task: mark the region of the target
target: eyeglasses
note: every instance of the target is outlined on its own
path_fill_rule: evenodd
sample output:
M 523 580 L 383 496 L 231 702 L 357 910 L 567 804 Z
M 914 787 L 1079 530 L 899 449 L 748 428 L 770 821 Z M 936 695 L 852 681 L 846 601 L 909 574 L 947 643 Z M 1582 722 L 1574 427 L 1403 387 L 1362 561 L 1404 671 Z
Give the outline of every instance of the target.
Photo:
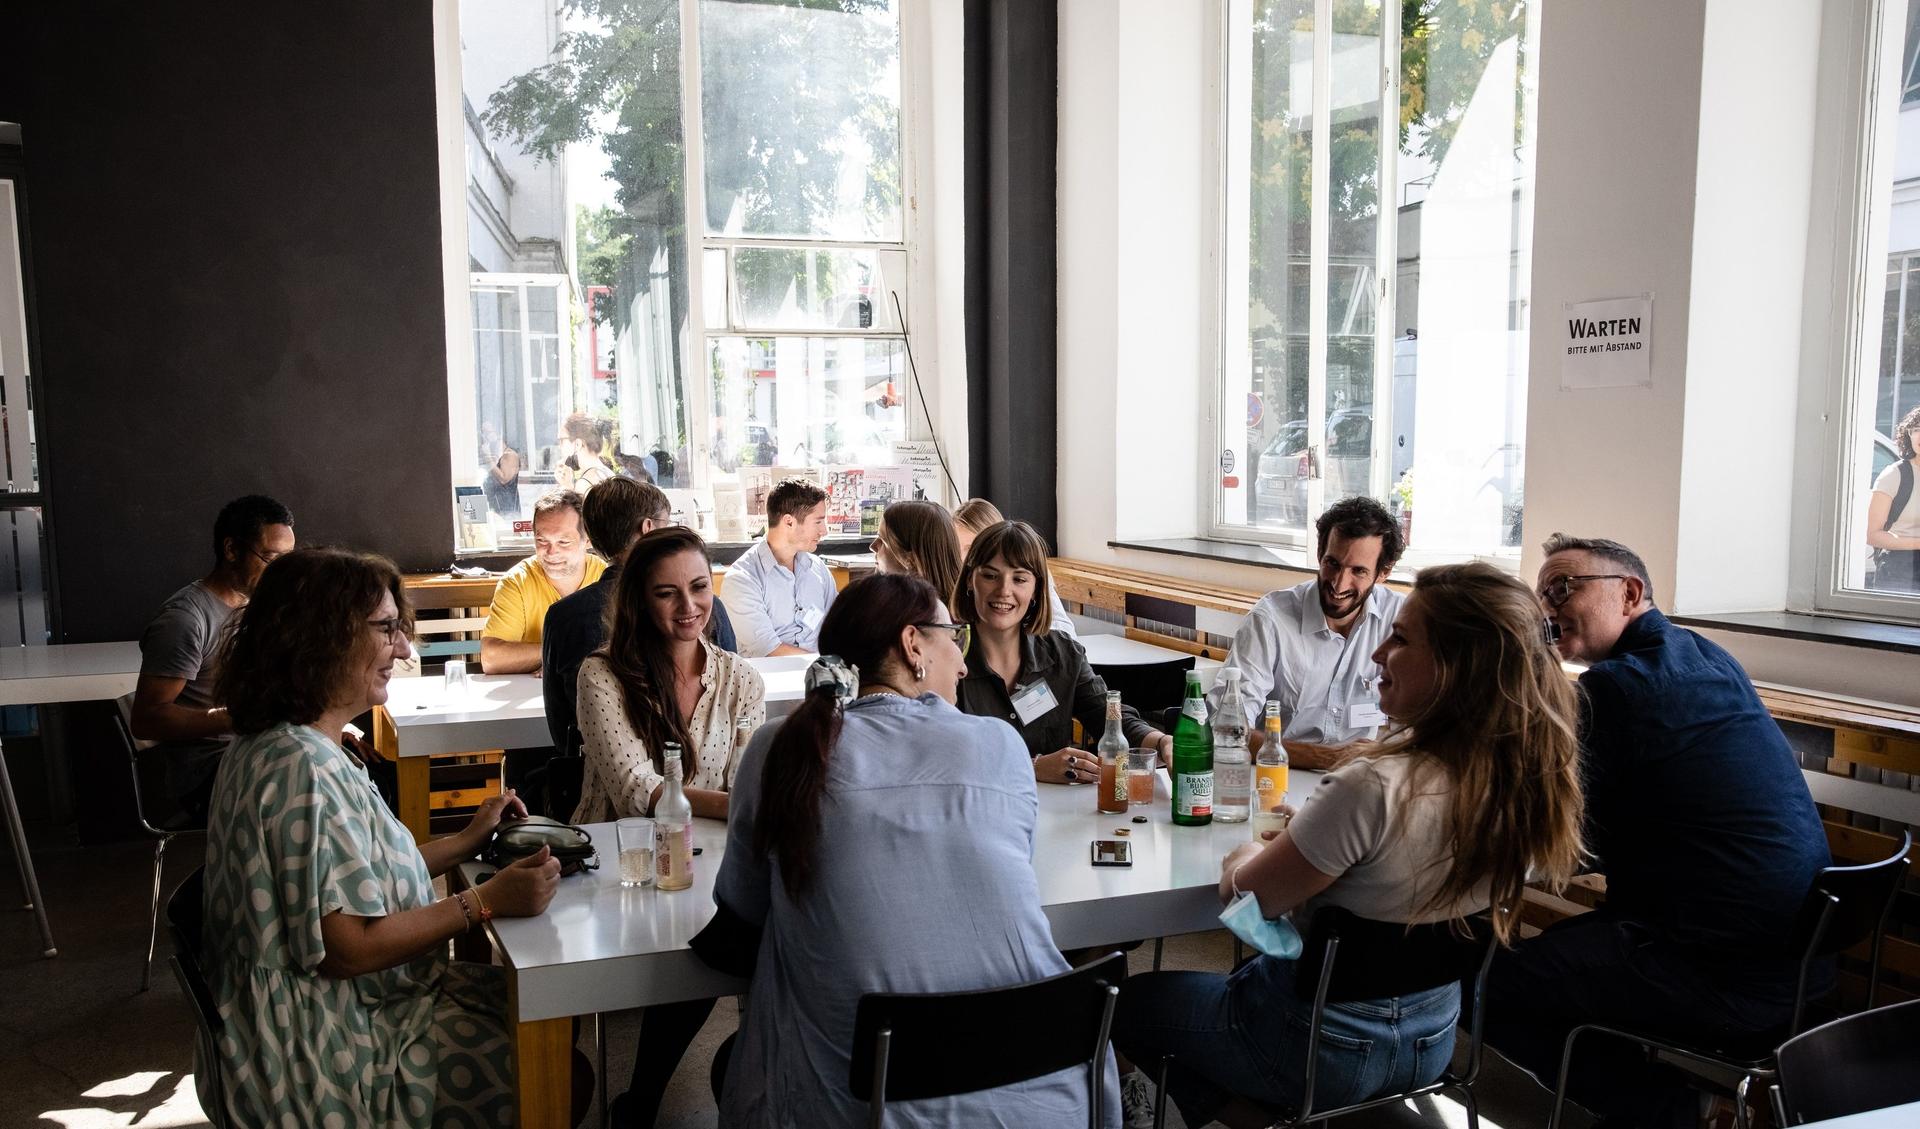
M 925 623 L 913 625 L 921 629 L 940 629 L 953 632 L 955 641 L 962 653 L 963 658 L 969 652 L 970 646 L 972 627 L 971 623 Z
M 266 565 L 270 565 L 276 560 L 285 555 L 285 553 L 277 551 L 276 552 L 264 553 L 259 550 L 249 547 L 248 552 Z
M 367 621 L 367 625 L 383 635 L 388 646 L 395 646 L 406 638 L 406 629 L 404 621 L 397 616 L 383 619 Z
M 1559 576 L 1545 583 L 1538 591 L 1538 596 L 1549 608 L 1558 609 L 1570 598 L 1577 582 L 1608 579 L 1637 579 L 1627 574 L 1581 574 Z

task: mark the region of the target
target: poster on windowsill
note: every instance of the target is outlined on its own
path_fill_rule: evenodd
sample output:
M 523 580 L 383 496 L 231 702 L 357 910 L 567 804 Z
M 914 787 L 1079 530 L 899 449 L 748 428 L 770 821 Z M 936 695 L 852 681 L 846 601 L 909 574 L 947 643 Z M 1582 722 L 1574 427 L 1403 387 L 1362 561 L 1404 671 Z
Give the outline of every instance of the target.
M 1632 297 L 1565 304 L 1567 333 L 1561 367 L 1561 385 L 1564 391 L 1614 387 L 1651 386 L 1650 356 L 1653 294 L 1647 293 Z
M 914 498 L 948 505 L 942 468 L 936 446 L 932 441 L 895 441 L 892 445 L 892 454 L 895 463 L 908 468 L 911 472 Z

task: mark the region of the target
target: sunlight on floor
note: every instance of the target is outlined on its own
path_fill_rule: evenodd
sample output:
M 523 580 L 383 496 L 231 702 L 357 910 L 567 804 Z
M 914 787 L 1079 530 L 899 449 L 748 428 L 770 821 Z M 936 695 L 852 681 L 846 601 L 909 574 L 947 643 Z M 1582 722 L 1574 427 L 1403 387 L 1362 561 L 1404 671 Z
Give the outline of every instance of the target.
M 94 1107 L 45 1111 L 40 1114 L 40 1123 L 67 1129 L 116 1129 L 137 1125 L 142 1129 L 182 1129 L 208 1125 L 197 1099 L 191 1075 L 182 1076 L 158 1104 L 147 1106 L 142 1101 L 151 1099 L 156 1085 L 171 1076 L 171 1072 L 151 1072 L 143 1071 L 96 1085 L 83 1093 L 84 1098 L 113 1099 L 106 1104 L 123 1108 Z
M 1403 1107 L 1427 1124 L 1433 1124 L 1431 1118 L 1437 1113 L 1440 1122 L 1448 1129 L 1466 1129 L 1469 1123 L 1466 1108 L 1452 1096 L 1441 1094 L 1404 1102 Z M 1498 1122 L 1489 1117 L 1483 1110 L 1478 1121 L 1482 1129 L 1505 1129 Z

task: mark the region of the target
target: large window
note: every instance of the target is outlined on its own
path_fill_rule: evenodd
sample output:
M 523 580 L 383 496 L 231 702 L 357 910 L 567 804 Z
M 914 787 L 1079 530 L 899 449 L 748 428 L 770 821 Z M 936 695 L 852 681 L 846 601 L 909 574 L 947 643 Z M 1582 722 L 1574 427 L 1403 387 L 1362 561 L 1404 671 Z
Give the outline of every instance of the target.
M 1307 545 L 1317 513 L 1341 497 L 1362 493 L 1384 501 L 1399 515 L 1416 553 L 1438 556 L 1517 556 L 1522 502 L 1530 240 L 1535 2 L 1514 0 L 1222 0 L 1221 329 L 1216 408 L 1204 443 L 1214 535 Z
M 1914 93 L 1920 58 L 1920 2 L 1888 0 L 1838 38 L 1846 50 L 1829 43 L 1822 73 L 1854 72 L 1860 81 L 1823 82 L 1828 97 L 1852 100 L 1836 120 L 1848 123 L 1857 147 L 1838 163 L 1842 173 L 1821 184 L 1849 204 L 1850 224 L 1831 248 L 1816 247 L 1809 273 L 1810 294 L 1827 295 L 1834 277 L 1850 278 L 1842 308 L 1844 330 L 1833 335 L 1834 381 L 1833 441 L 1839 506 L 1820 506 L 1828 553 L 1821 558 L 1814 594 L 1816 608 L 1885 618 L 1920 617 L 1920 484 L 1896 510 L 1901 478 L 1914 479 L 1913 437 L 1900 425 L 1920 409 L 1920 101 Z M 1828 268 L 1829 254 L 1845 264 Z
M 892 484 L 908 429 L 908 181 L 901 73 L 901 0 L 670 0 L 644 5 L 598 0 L 465 0 L 460 5 L 473 367 L 450 378 L 456 429 L 471 416 L 473 448 L 456 446 L 454 476 L 465 544 L 526 542 L 533 499 L 593 458 L 668 489 L 682 515 L 711 538 L 746 541 L 763 528 L 766 486 L 775 476 L 814 475 L 825 484 Z M 857 533 L 857 515 L 834 532 Z

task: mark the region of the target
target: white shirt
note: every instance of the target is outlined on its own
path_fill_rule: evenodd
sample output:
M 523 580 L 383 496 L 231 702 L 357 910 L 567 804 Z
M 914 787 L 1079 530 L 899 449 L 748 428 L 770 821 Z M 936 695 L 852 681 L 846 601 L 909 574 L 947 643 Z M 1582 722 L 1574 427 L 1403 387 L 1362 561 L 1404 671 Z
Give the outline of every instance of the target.
M 1051 618 L 1050 631 L 1062 634 L 1070 638 L 1078 638 L 1071 617 L 1058 593 L 1057 587 L 1049 576 L 1048 587 L 1048 594 Z
M 1892 520 L 1888 532 L 1900 537 L 1920 537 L 1920 469 L 1916 469 L 1916 487 L 1901 512 L 1888 512 Z M 1886 467 L 1874 483 L 1873 492 L 1887 495 L 1890 499 L 1897 498 L 1901 474 L 1901 462 L 1896 462 Z
M 1321 608 L 1317 578 L 1288 589 L 1268 593 L 1255 606 L 1240 626 L 1225 664 L 1241 671 L 1243 704 L 1251 726 L 1258 727 L 1265 700 L 1280 701 L 1284 717 L 1283 737 L 1310 743 L 1335 745 L 1373 737 L 1379 727 L 1377 679 L 1378 669 L 1371 657 L 1388 633 L 1406 598 L 1382 585 L 1375 585 L 1364 609 L 1346 636 L 1329 627 Z M 1218 708 L 1225 686 L 1217 683 L 1209 696 L 1210 707 Z
M 778 645 L 791 645 L 810 652 L 817 651 L 819 625 L 838 592 L 830 569 L 813 553 L 797 552 L 792 570 L 781 566 L 763 537 L 729 567 L 724 587 L 726 606 L 736 634 L 740 654 L 750 657 L 767 657 Z

